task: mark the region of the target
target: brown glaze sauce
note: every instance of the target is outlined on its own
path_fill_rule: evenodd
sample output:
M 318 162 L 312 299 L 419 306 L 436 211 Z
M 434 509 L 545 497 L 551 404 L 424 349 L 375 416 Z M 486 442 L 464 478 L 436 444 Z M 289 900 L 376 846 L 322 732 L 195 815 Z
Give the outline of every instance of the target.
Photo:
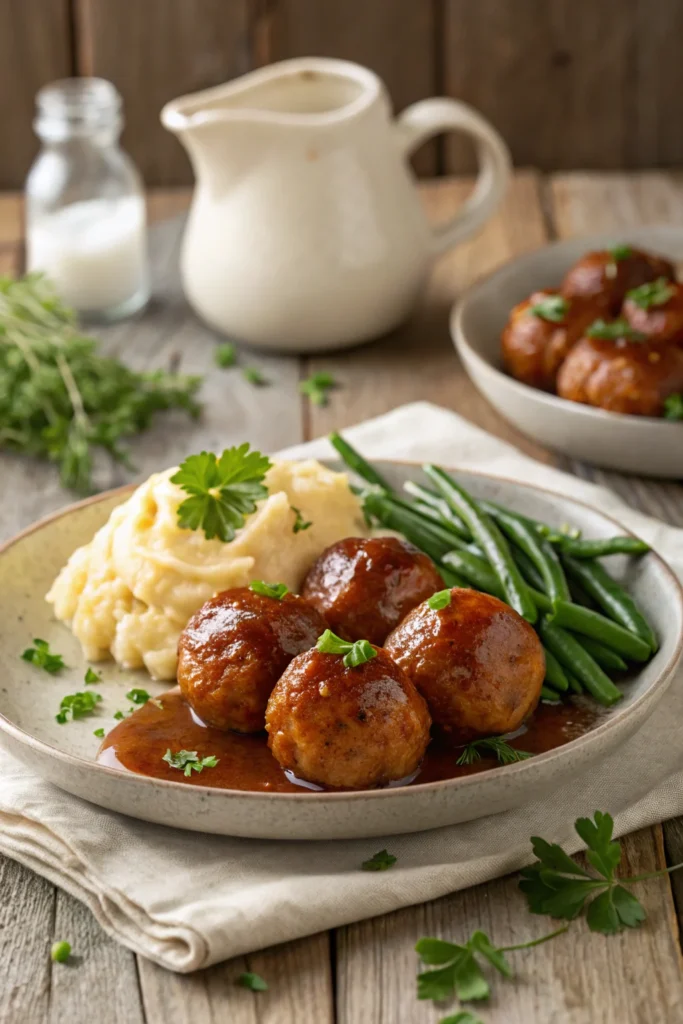
M 247 791 L 303 793 L 315 791 L 306 784 L 294 781 L 286 775 L 268 749 L 266 733 L 247 735 L 223 731 L 204 725 L 175 688 L 158 698 L 161 706 L 151 701 L 116 726 L 103 740 L 98 756 L 98 763 L 135 773 L 186 784 Z M 529 721 L 510 742 L 511 746 L 537 754 L 559 747 L 594 729 L 603 711 L 592 704 L 577 697 L 565 703 L 555 705 L 541 704 Z M 420 769 L 415 776 L 403 784 L 411 785 L 461 777 L 498 767 L 496 759 L 484 757 L 473 765 L 459 767 L 456 763 L 460 750 L 444 737 L 436 735 L 432 740 Z M 187 776 L 162 760 L 168 748 L 175 753 L 181 750 L 196 751 L 201 758 L 214 754 L 219 760 L 216 766 Z

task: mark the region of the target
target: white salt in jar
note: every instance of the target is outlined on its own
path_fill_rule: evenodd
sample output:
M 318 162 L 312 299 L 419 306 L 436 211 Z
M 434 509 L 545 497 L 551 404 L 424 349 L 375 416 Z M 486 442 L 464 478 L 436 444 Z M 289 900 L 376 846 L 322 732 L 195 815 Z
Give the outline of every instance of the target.
M 141 179 L 133 163 L 118 145 L 122 124 L 120 95 L 111 83 L 97 78 L 73 78 L 52 83 L 38 92 L 35 128 L 43 146 L 30 171 L 26 185 L 27 270 L 45 272 L 62 300 L 87 318 L 110 322 L 139 311 L 149 299 L 149 281 L 144 194 Z

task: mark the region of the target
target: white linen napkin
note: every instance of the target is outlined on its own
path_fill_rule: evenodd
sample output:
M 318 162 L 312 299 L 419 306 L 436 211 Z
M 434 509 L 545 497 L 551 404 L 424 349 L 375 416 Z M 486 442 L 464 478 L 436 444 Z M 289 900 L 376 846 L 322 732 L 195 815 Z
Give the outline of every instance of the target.
M 571 852 L 581 847 L 572 827 L 576 817 L 600 809 L 614 813 L 618 835 L 683 812 L 683 748 L 678 727 L 683 718 L 683 671 L 646 724 L 630 740 L 585 775 L 579 787 L 575 777 L 548 798 L 507 813 L 425 833 L 364 841 L 306 842 L 267 842 L 182 832 L 117 815 L 62 792 L 0 750 L 0 851 L 26 864 L 87 904 L 106 931 L 128 946 L 172 971 L 189 972 L 229 957 L 434 898 L 515 870 L 532 859 L 528 837 L 536 833 L 562 843 Z M 402 457 L 470 467 L 540 485 L 582 499 L 617 518 L 653 545 L 683 579 L 683 532 L 633 511 L 611 492 L 533 461 L 450 412 L 419 402 L 348 430 L 348 438 L 370 457 Z M 399 859 L 389 872 L 369 873 L 359 870 L 360 862 L 385 846 Z M 326 440 L 288 450 L 287 455 L 325 456 L 331 454 Z

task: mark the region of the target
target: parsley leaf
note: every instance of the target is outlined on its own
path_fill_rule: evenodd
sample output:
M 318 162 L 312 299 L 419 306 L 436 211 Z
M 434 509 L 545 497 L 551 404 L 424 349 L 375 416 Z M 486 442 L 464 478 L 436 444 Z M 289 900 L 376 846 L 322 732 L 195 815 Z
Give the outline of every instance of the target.
M 243 972 L 236 980 L 236 984 L 255 992 L 268 991 L 268 984 L 259 974 L 252 972 Z
M 533 757 L 532 753 L 514 748 L 500 737 L 491 737 L 472 741 L 464 747 L 456 762 L 457 765 L 471 765 L 481 759 L 481 751 L 494 755 L 501 764 L 506 765 Z
M 664 418 L 674 421 L 683 420 L 683 394 L 679 393 L 675 393 L 668 396 L 664 401 Z
M 61 701 L 59 710 L 55 717 L 56 721 L 60 724 L 66 723 L 69 719 L 76 720 L 94 712 L 98 703 L 102 701 L 102 695 L 94 691 L 83 691 L 63 697 Z
M 305 521 L 300 509 L 290 505 L 290 509 L 295 513 L 295 521 L 293 525 L 293 533 L 295 534 L 306 530 L 313 525 L 312 521 Z
M 438 611 L 450 605 L 452 597 L 451 589 L 445 589 L 433 594 L 427 601 L 428 606 L 433 610 Z
M 146 690 L 138 688 L 134 688 L 126 693 L 126 699 L 130 700 L 133 704 L 142 705 L 150 700 L 150 695 Z
M 627 291 L 626 298 L 631 300 L 639 307 L 645 310 L 663 305 L 669 301 L 675 293 L 675 289 L 671 282 L 664 277 L 660 277 L 656 280 Z
M 226 449 L 218 459 L 214 453 L 205 452 L 187 457 L 171 480 L 191 495 L 178 506 L 178 523 L 181 528 L 195 530 L 201 527 L 207 539 L 218 538 L 224 542 L 232 541 L 236 530 L 243 526 L 246 515 L 255 511 L 257 502 L 267 497 L 268 491 L 262 482 L 271 465 L 270 459 L 258 451 L 249 451 L 249 443 Z
M 262 596 L 268 597 L 277 600 L 282 600 L 285 595 L 289 593 L 289 588 L 283 583 L 268 583 L 258 580 L 254 580 L 249 585 L 249 589 Z
M 105 731 L 103 727 L 101 727 L 95 730 L 94 729 L 93 735 L 98 738 L 103 738 L 105 734 Z
M 102 676 L 101 672 L 96 672 L 93 668 L 89 666 L 86 671 L 84 678 L 84 682 L 87 684 L 93 684 L 101 682 Z
M 375 854 L 369 859 L 361 863 L 362 870 L 369 871 L 382 871 L 387 870 L 393 866 L 397 860 L 396 856 L 389 854 L 385 848 Z
M 191 776 L 192 771 L 199 773 L 206 767 L 214 767 L 220 762 L 213 754 L 200 759 L 196 751 L 192 751 L 182 750 L 172 754 L 170 747 L 161 759 L 168 763 L 170 767 L 183 770 L 183 774 L 187 777 Z
M 34 647 L 25 649 L 21 656 L 22 659 L 42 669 L 51 674 L 55 674 L 65 667 L 63 657 L 50 651 L 49 644 L 44 640 L 38 638 L 34 638 Z
M 230 343 L 223 343 L 216 348 L 214 354 L 214 359 L 217 366 L 224 369 L 229 368 L 234 366 L 236 361 L 236 350 L 234 344 Z
M 132 708 L 126 712 L 118 710 L 114 713 L 113 718 L 118 721 L 125 719 L 134 709 Z
M 633 329 L 627 321 L 623 319 L 619 319 L 609 322 L 602 319 L 597 319 L 586 329 L 586 337 L 602 340 L 616 340 L 623 339 L 629 341 L 642 341 L 646 340 L 646 335 L 639 331 Z
M 328 399 L 328 391 L 337 385 L 333 376 L 327 372 L 319 372 L 312 375 L 307 379 L 299 383 L 299 391 L 304 395 L 308 397 L 312 404 L 319 406 L 323 406 L 327 405 Z
M 369 641 L 362 639 L 352 643 L 344 640 L 333 633 L 330 629 L 326 629 L 316 642 L 316 649 L 323 653 L 344 655 L 343 662 L 345 667 L 350 668 L 358 667 L 376 657 L 378 653 Z
M 566 316 L 570 305 L 569 300 L 560 295 L 549 295 L 533 305 L 529 307 L 529 313 L 532 315 L 553 323 L 561 323 Z
M 259 387 L 268 386 L 269 382 L 258 368 L 250 367 L 245 367 L 242 371 L 242 376 L 246 381 L 254 386 Z
M 627 244 L 617 244 L 608 250 L 608 251 L 613 261 L 618 262 L 630 258 L 633 252 L 632 248 Z

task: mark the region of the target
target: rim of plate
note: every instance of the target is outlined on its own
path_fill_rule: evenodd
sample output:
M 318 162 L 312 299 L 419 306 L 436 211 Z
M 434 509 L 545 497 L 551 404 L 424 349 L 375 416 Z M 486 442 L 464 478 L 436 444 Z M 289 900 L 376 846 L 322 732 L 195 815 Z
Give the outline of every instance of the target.
M 659 417 L 650 417 L 615 412 L 569 400 L 523 383 L 510 376 L 483 356 L 471 343 L 464 329 L 462 322 L 469 304 L 477 298 L 480 290 L 500 279 L 514 277 L 517 270 L 535 263 L 541 253 L 548 250 L 558 250 L 574 246 L 578 242 L 585 243 L 588 248 L 605 240 L 606 234 L 595 234 L 554 241 L 538 247 L 507 262 L 473 282 L 454 304 L 450 316 L 450 330 L 457 347 L 466 349 L 467 355 L 485 369 L 494 374 L 522 397 L 532 396 L 551 410 L 558 405 L 588 419 L 614 426 L 618 424 L 639 424 L 662 429 L 681 428 L 683 423 Z M 667 225 L 642 229 L 644 234 L 654 231 L 668 233 Z M 670 229 L 670 233 L 679 239 L 683 237 L 680 229 Z M 638 236 L 638 230 L 623 232 L 628 238 Z
M 197 791 L 211 800 L 225 795 L 235 798 L 252 798 L 264 802 L 278 800 L 295 801 L 330 800 L 335 802 L 373 798 L 385 799 L 399 798 L 407 793 L 430 792 L 455 787 L 466 788 L 481 782 L 481 777 L 506 772 L 508 776 L 526 773 L 535 766 L 552 762 L 569 749 L 578 751 L 597 736 L 603 736 L 618 727 L 624 715 L 616 715 L 574 740 L 528 759 L 464 777 L 404 786 L 334 792 L 271 793 L 196 785 L 189 787 L 183 783 L 119 770 L 59 749 L 18 727 L 0 712 L 0 729 L 25 745 L 42 751 L 72 766 L 102 772 L 114 778 L 131 780 L 180 792 Z M 130 484 L 94 495 L 43 517 L 0 545 L 0 559 L 13 545 L 75 511 L 134 491 L 138 485 Z M 449 472 L 461 472 L 482 478 L 501 482 L 570 502 L 597 514 L 627 535 L 637 536 L 612 517 L 586 502 L 565 496 L 546 488 L 494 474 L 490 474 L 464 467 L 447 466 Z M 628 714 L 651 701 L 654 691 L 667 687 L 683 650 L 683 626 L 679 632 L 675 649 L 660 673 L 658 680 L 627 709 Z M 644 557 L 654 559 L 673 585 L 678 604 L 680 617 L 683 622 L 683 587 L 674 572 L 657 552 L 651 549 Z M 395 465 L 421 468 L 422 461 L 381 459 L 376 461 Z

